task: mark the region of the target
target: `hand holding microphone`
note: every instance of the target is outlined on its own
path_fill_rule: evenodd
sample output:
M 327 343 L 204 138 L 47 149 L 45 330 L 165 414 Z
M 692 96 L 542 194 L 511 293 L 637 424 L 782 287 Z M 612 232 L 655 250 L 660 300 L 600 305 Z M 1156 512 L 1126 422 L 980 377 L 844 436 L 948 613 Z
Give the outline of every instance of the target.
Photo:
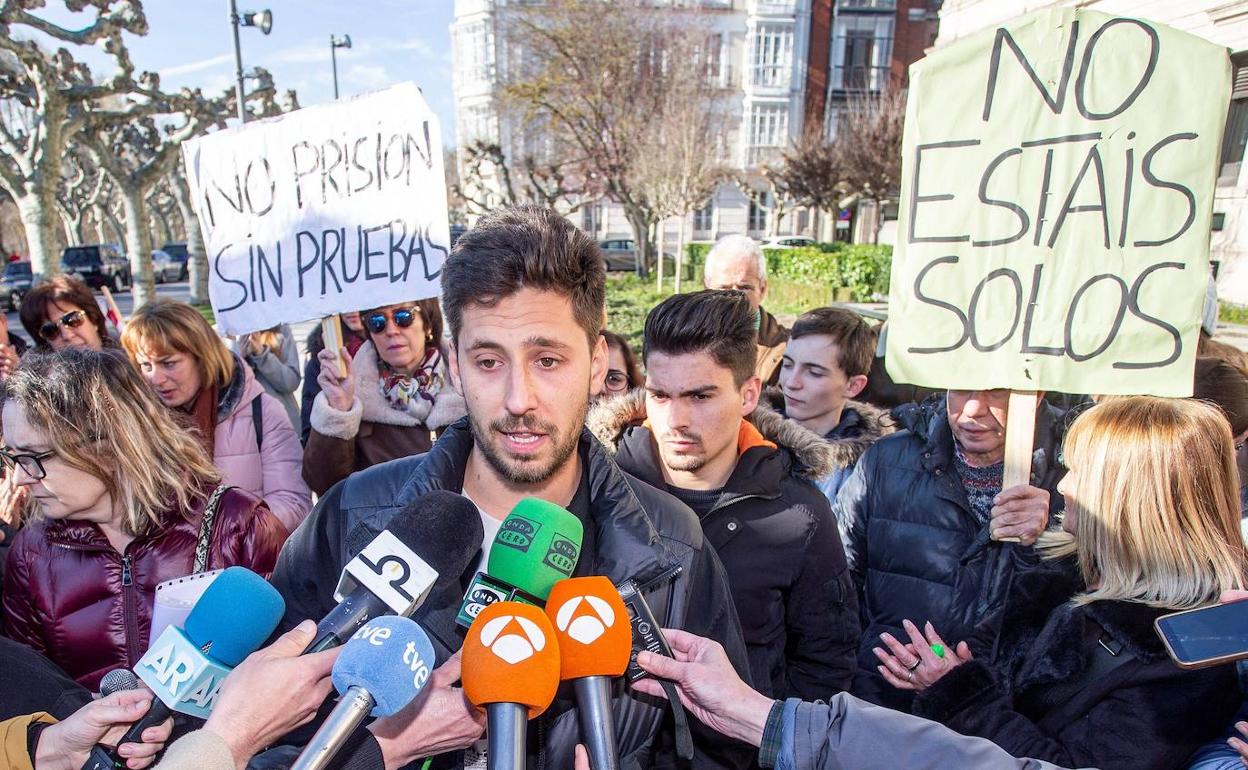
M 393 716 L 376 720 L 369 727 L 380 747 L 387 767 L 400 767 L 418 759 L 467 748 L 481 738 L 485 728 L 485 715 L 468 701 L 462 689 L 454 685 L 460 681 L 462 653 L 457 652 L 433 672 L 424 695 Z
M 520 602 L 498 602 L 482 609 L 473 624 L 463 645 L 463 690 L 472 704 L 486 709 L 488 724 L 488 770 L 525 770 L 527 720 L 542 714 L 553 701 L 559 682 L 560 660 L 558 643 L 554 630 L 546 616 L 540 609 Z
M 623 675 L 629 663 L 632 644 L 632 633 L 627 610 L 618 591 L 606 577 L 596 576 L 563 580 L 556 584 L 550 594 L 546 607 L 547 614 L 554 626 L 560 652 L 561 680 L 572 681 L 577 699 L 580 727 L 592 770 L 619 770 L 619 760 L 611 703 L 611 680 Z
M 398 713 L 414 700 L 430 680 L 434 658 L 432 645 L 424 631 L 412 620 L 402 617 L 381 617 L 368 622 L 349 641 L 333 668 L 332 677 L 334 686 L 341 695 L 340 701 L 292 766 L 290 770 L 319 770 L 325 767 L 367 716 L 387 717 Z
M 40 733 L 33 760 L 38 770 L 78 770 L 98 744 L 118 744 L 121 766 L 135 770 L 149 766 L 171 733 L 172 723 L 168 720 L 144 730 L 141 743 L 120 743 L 121 737 L 147 710 L 152 700 L 152 695 L 144 689 L 134 689 L 114 692 L 84 706 L 61 722 L 47 726 Z

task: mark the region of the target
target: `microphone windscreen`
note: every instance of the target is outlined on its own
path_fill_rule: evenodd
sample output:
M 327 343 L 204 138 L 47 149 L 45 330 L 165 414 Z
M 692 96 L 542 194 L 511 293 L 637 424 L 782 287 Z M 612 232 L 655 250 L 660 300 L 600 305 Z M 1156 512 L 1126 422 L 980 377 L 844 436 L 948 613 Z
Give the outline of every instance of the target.
M 279 592 L 259 575 L 243 567 L 234 566 L 226 569 L 214 579 L 191 610 L 183 626 L 186 638 L 209 657 L 231 669 L 261 646 L 276 628 L 285 611 L 285 603 Z
M 346 644 L 332 668 L 332 682 L 340 694 L 345 694 L 349 687 L 357 686 L 366 690 L 374 699 L 373 717 L 391 716 L 404 708 L 420 693 L 431 675 L 435 659 L 432 645 L 428 637 L 418 624 L 406 617 L 389 615 L 372 619 L 358 630 Z
M 546 710 L 553 700 L 559 683 L 559 647 L 553 628 L 541 609 L 520 602 L 499 602 L 484 608 L 473 623 L 462 646 L 462 681 L 465 695 L 475 706 L 482 707 L 494 703 L 516 703 L 527 707 L 530 720 Z
M 592 576 L 562 580 L 554 586 L 546 604 L 546 612 L 554 626 L 559 644 L 561 663 L 561 678 L 565 680 L 594 676 L 618 677 L 623 675 L 630 659 L 632 644 L 632 630 L 627 610 L 618 591 L 607 577 Z
M 561 506 L 535 498 L 523 498 L 513 509 L 502 523 L 494 539 L 489 555 L 487 573 L 544 601 L 555 583 L 572 575 L 579 559 L 583 536 L 583 525 L 579 519 Z
M 480 549 L 484 538 L 484 530 L 480 515 L 474 505 L 461 495 L 445 490 L 433 490 L 421 496 L 397 513 L 386 525 L 387 529 L 438 573 L 437 584 L 444 585 L 452 581 L 458 581 Z
M 130 669 L 118 668 L 106 673 L 100 682 L 100 695 L 105 696 L 118 692 L 138 689 L 141 685 L 139 678 Z

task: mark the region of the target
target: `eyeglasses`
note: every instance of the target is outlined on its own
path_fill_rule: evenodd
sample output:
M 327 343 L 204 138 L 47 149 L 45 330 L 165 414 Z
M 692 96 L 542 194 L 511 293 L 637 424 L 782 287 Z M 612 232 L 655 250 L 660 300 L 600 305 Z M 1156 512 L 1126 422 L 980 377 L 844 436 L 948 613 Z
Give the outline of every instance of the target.
M 615 393 L 623 392 L 628 389 L 629 383 L 627 374 L 619 370 L 610 369 L 606 375 L 604 384 L 606 392 Z
M 418 310 L 414 308 L 407 308 L 391 311 L 378 311 L 371 313 L 364 317 L 364 321 L 369 331 L 375 334 L 382 334 L 386 329 L 389 321 L 393 320 L 397 328 L 410 328 L 418 316 Z
M 85 312 L 81 310 L 75 310 L 64 314 L 59 320 L 44 322 L 39 329 L 39 334 L 46 342 L 52 342 L 61 336 L 61 328 L 75 329 L 82 325 L 87 319 Z
M 52 457 L 57 453 L 53 450 L 39 453 L 13 453 L 0 448 L 0 460 L 6 472 L 16 467 L 20 467 L 27 475 L 36 480 L 43 480 L 46 476 L 46 471 L 43 465 L 43 461 Z

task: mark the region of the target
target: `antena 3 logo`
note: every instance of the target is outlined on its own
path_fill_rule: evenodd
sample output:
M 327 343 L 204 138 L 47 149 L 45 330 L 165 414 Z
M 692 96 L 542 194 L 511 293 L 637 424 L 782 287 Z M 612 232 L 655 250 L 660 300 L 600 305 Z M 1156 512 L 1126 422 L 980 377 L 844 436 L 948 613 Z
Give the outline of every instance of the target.
M 576 542 L 560 535 L 555 535 L 543 561 L 547 565 L 566 576 L 571 575 L 579 558 L 579 547 Z
M 555 620 L 557 628 L 571 638 L 588 646 L 602 637 L 615 623 L 615 613 L 610 604 L 598 596 L 588 595 L 572 597 L 558 609 Z
M 530 658 L 546 646 L 546 638 L 540 627 L 527 618 L 511 615 L 502 615 L 485 623 L 480 636 L 482 645 L 508 664 L 514 665 Z
M 495 542 L 514 548 L 522 552 L 527 552 L 541 526 L 542 523 L 513 514 L 505 519 L 495 538 Z

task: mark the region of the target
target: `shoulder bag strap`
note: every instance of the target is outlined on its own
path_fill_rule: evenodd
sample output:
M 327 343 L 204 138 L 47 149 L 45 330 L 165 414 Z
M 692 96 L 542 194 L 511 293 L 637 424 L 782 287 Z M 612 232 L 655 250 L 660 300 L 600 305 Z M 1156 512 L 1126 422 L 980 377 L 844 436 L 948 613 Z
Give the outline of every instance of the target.
M 1083 670 L 1068 679 L 1035 689 L 1024 694 L 1023 700 L 1040 713 L 1046 715 L 1054 709 L 1067 702 L 1080 692 L 1136 658 L 1121 642 L 1115 640 L 1095 619 L 1085 615 L 1084 643 L 1083 647 L 1086 663 Z
M 224 493 L 232 487 L 222 482 L 215 490 L 209 498 L 204 510 L 199 533 L 196 544 L 194 563 L 192 573 L 198 573 L 203 572 L 207 565 L 212 538 L 214 521 L 219 507 L 220 500 Z

